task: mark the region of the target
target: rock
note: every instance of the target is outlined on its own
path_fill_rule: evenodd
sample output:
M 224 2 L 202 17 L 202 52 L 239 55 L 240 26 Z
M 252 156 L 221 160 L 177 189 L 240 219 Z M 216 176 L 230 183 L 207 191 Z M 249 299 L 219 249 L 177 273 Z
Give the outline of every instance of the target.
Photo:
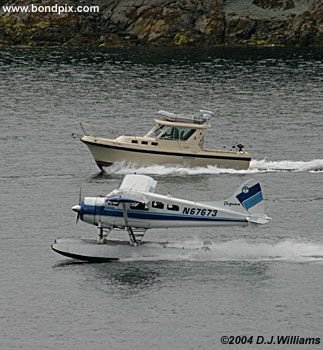
M 225 40 L 230 44 L 237 44 L 241 42 L 245 42 L 251 39 L 252 35 L 256 32 L 256 21 L 245 17 L 240 17 L 235 15 L 233 16 L 227 16 L 225 22 Z
M 323 0 L 315 0 L 183 0 L 94 0 L 90 5 L 99 6 L 100 11 L 96 13 L 74 13 L 69 12 L 60 14 L 54 13 L 5 13 L 3 7 L 0 13 L 0 44 L 11 45 L 58 45 L 71 46 L 86 45 L 106 47 L 141 45 L 175 45 L 179 46 L 190 45 L 202 46 L 225 45 L 295 45 L 299 46 L 318 45 L 323 46 Z M 2 5 L 31 5 L 34 0 L 0 0 Z M 83 5 L 90 6 L 82 0 L 59 0 L 56 4 L 61 6 L 68 5 L 78 6 Z M 38 0 L 37 5 L 46 6 L 53 6 L 52 0 Z
M 252 3 L 255 4 L 255 5 L 265 9 L 283 9 L 285 10 L 290 9 L 295 7 L 295 5 L 294 0 L 253 0 Z

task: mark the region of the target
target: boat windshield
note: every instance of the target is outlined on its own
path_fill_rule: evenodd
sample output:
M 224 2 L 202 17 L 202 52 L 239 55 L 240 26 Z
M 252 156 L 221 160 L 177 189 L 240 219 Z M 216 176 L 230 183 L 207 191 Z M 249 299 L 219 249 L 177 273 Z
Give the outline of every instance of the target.
M 152 137 L 157 138 L 166 127 L 165 125 L 156 125 L 154 128 L 149 131 L 146 135 L 148 137 Z
M 160 139 L 167 140 L 188 140 L 190 136 L 192 136 L 196 129 L 187 128 L 175 127 L 167 127 L 165 131 L 161 134 Z

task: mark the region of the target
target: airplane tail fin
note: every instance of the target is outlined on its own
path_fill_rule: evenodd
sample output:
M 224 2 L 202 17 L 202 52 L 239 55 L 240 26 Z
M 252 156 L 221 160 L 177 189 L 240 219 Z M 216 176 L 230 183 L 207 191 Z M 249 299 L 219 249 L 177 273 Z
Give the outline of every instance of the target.
M 242 212 L 242 211 L 246 211 L 250 214 L 247 218 L 249 222 L 260 224 L 264 224 L 268 222 L 271 218 L 266 215 L 264 211 L 263 199 L 263 195 L 260 183 L 254 179 L 250 179 L 241 185 L 233 195 L 224 201 L 224 205 L 229 206 L 234 210 Z

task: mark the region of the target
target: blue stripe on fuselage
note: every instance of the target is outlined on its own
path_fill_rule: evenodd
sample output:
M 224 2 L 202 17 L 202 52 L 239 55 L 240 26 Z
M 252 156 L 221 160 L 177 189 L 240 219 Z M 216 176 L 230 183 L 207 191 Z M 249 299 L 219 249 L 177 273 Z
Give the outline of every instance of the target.
M 190 215 L 175 214 L 155 213 L 144 211 L 135 211 L 128 208 L 127 213 L 128 218 L 133 219 L 158 220 L 170 220 L 193 221 L 228 221 L 241 222 L 245 222 L 248 220 L 242 219 L 228 218 L 214 217 L 210 217 Z M 83 215 L 95 215 L 93 214 L 104 216 L 123 217 L 123 210 L 115 208 L 109 208 L 100 206 L 95 209 L 95 206 L 83 205 L 81 210 Z

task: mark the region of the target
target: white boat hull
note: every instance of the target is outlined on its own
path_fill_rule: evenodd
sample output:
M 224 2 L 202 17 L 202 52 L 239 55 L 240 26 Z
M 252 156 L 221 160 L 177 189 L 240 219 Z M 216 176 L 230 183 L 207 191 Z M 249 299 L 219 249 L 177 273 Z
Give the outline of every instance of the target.
M 220 168 L 230 168 L 240 170 L 244 170 L 248 169 L 251 160 L 250 155 L 243 152 L 215 151 L 192 152 L 164 150 L 147 148 L 138 146 L 136 147 L 128 145 L 101 143 L 98 139 L 88 136 L 83 136 L 81 139 L 88 147 L 96 163 L 100 169 L 110 166 L 114 163 L 122 161 L 139 164 L 140 165 L 153 165 L 176 164 L 193 167 L 202 166 L 216 166 Z
M 57 239 L 51 247 L 55 252 L 67 257 L 87 261 L 100 262 L 131 259 L 152 259 L 157 257 L 162 259 L 171 256 L 183 256 L 188 254 L 187 250 L 180 247 L 169 246 L 167 242 L 162 243 L 158 242 L 141 242 L 141 244 L 137 246 L 131 245 L 128 241 L 108 240 L 103 244 L 98 244 L 96 240 L 82 239 L 67 238 L 65 239 Z M 196 247 L 194 250 L 199 251 Z

